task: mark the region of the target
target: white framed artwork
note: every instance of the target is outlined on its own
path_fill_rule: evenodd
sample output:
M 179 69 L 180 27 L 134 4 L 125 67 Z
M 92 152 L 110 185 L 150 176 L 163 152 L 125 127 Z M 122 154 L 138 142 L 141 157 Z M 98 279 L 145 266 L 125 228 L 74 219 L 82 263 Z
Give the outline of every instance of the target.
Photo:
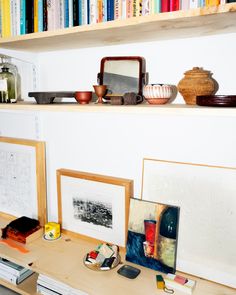
M 45 149 L 44 142 L 40 141 L 31 140 L 6 137 L 0 137 L 0 214 L 10 218 L 25 216 L 39 220 L 41 225 L 46 224 L 46 192 L 45 169 Z
M 91 240 L 103 241 L 125 247 L 126 241 L 127 225 L 129 204 L 129 200 L 132 195 L 133 189 L 133 181 L 131 180 L 95 174 L 65 169 L 58 169 L 57 173 L 58 199 L 58 215 L 60 223 L 64 232 Z
M 236 168 L 177 162 L 152 159 L 143 159 L 142 199 L 146 200 L 164 203 L 181 207 L 180 208 L 179 233 L 177 255 L 177 270 L 192 274 L 232 287 L 236 288 L 236 255 L 235 255 L 236 243 Z

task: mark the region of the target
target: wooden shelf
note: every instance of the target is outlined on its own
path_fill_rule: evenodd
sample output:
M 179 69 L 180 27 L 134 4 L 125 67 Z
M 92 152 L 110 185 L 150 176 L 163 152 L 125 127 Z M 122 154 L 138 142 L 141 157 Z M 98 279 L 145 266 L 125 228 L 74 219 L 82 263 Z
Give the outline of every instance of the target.
M 105 113 L 140 114 L 149 114 L 170 115 L 207 116 L 219 116 L 236 117 L 236 107 L 204 107 L 195 105 L 177 104 L 151 105 L 144 103 L 138 105 L 120 106 L 104 105 L 106 104 L 99 105 L 92 103 L 85 105 L 81 105 L 77 103 L 57 103 L 42 105 L 36 104 L 36 102 L 19 102 L 15 104 L 0 104 L 0 111 L 36 111 L 65 112 L 76 112 L 101 113 L 105 114 Z
M 22 295 L 34 295 L 38 294 L 36 290 L 37 281 L 38 275 L 39 274 L 35 273 L 18 285 L 14 285 L 2 279 L 0 279 L 0 285 L 4 286 Z
M 192 37 L 224 33 L 231 33 L 236 32 L 236 2 L 223 5 L 193 9 L 186 11 L 178 11 L 166 13 L 160 13 L 155 15 L 135 17 L 124 20 L 119 20 L 64 29 L 29 34 L 8 38 L 0 38 L 0 47 L 14 50 L 38 52 L 55 50 L 59 50 L 88 47 L 111 45 L 115 44 L 139 42 L 168 39 Z

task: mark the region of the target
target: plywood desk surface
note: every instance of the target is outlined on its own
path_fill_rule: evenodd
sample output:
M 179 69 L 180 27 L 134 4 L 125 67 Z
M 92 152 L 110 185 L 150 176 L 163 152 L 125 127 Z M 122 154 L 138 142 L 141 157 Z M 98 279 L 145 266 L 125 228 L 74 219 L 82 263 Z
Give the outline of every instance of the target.
M 88 241 L 62 235 L 61 239 L 54 241 L 46 241 L 41 238 L 25 246 L 30 252 L 26 254 L 22 254 L 18 251 L 0 243 L 0 256 L 6 258 L 22 265 L 30 267 L 38 273 L 42 273 L 68 284 L 73 287 L 92 295 L 124 295 L 129 294 L 140 295 L 149 294 L 147 295 L 164 294 L 161 290 L 157 290 L 156 286 L 155 277 L 158 272 L 140 266 L 132 265 L 141 269 L 141 273 L 136 279 L 132 280 L 128 279 L 117 274 L 117 270 L 120 266 L 110 271 L 93 271 L 85 267 L 83 263 L 84 254 L 94 249 L 96 245 Z M 197 280 L 197 285 L 194 294 L 197 295 L 236 295 L 236 290 L 221 285 L 188 275 L 185 276 Z M 1 228 L 6 225 L 6 221 L 0 218 L 0 224 Z M 126 263 L 124 257 L 122 252 L 122 264 Z M 176 291 L 175 295 L 181 295 L 181 292 Z

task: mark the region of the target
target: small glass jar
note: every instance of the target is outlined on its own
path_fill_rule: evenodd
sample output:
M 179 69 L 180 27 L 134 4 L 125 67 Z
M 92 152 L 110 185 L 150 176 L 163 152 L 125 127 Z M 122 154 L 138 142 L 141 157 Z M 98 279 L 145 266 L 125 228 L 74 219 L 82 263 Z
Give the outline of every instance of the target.
M 3 103 L 14 103 L 17 101 L 15 87 L 15 77 L 13 73 L 9 72 L 9 68 L 3 66 L 0 73 L 0 102 Z

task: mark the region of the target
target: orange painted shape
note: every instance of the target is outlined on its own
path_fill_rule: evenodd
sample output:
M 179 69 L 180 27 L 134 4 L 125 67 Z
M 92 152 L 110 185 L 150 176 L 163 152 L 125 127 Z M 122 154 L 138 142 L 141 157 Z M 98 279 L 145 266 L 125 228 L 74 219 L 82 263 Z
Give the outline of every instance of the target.
M 19 245 L 13 241 L 9 239 L 2 239 L 1 241 L 0 239 L 0 243 L 2 243 L 8 245 L 8 246 L 17 250 L 24 254 L 28 253 L 30 251 L 24 247 L 20 245 Z

